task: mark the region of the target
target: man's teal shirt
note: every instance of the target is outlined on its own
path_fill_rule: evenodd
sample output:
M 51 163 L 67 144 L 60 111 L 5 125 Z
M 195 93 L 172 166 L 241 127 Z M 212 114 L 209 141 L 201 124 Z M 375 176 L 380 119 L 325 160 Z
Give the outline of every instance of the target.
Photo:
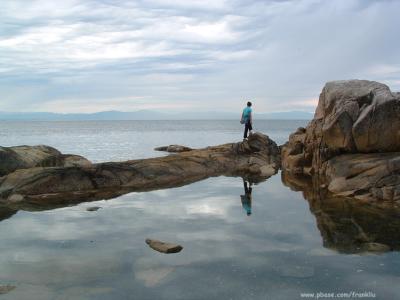
M 247 108 L 244 108 L 243 113 L 243 117 L 245 121 L 246 122 L 250 120 L 250 114 L 252 111 L 253 110 L 249 107 L 245 107 Z

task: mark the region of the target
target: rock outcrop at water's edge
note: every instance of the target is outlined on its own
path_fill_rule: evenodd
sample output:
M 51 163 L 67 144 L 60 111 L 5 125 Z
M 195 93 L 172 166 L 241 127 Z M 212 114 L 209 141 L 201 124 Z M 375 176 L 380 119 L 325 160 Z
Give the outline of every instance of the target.
M 342 196 L 353 197 L 368 201 L 386 200 L 400 203 L 400 94 L 391 92 L 387 86 L 377 82 L 361 80 L 351 80 L 347 81 L 336 81 L 327 83 L 321 93 L 314 118 L 306 128 L 300 128 L 289 137 L 289 141 L 282 147 L 282 169 L 293 174 L 301 175 L 318 176 L 320 181 L 332 193 Z
M 277 172 L 280 166 L 280 155 L 278 146 L 265 135 L 256 132 L 246 141 L 216 146 L 179 153 L 162 157 L 121 162 L 110 162 L 79 166 L 61 167 L 36 167 L 28 169 L 20 169 L 0 178 L 0 202 L 7 205 L 20 208 L 25 205 L 42 207 L 46 205 L 52 206 L 98 199 L 111 198 L 132 191 L 142 191 L 179 186 L 212 176 L 224 175 L 268 178 Z
M 61 167 L 90 165 L 90 161 L 80 156 L 76 155 L 63 154 L 56 149 L 48 146 L 41 145 L 37 146 L 26 146 L 4 147 L 0 147 L 0 176 L 3 176 L 13 172 L 19 169 L 26 169 L 36 167 Z

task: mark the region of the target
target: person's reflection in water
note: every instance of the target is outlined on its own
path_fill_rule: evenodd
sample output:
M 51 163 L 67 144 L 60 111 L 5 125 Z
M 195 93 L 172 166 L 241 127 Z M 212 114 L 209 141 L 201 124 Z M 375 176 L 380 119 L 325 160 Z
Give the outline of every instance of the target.
M 252 201 L 252 197 L 251 192 L 252 194 L 252 183 L 248 182 L 244 179 L 243 178 L 243 182 L 245 194 L 240 196 L 243 209 L 246 211 L 248 217 L 249 216 L 250 216 L 252 212 L 251 209 Z

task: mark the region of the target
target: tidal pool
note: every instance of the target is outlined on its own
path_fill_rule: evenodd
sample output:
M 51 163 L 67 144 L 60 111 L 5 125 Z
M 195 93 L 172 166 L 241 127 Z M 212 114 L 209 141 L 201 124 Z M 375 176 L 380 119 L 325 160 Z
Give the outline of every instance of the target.
M 277 174 L 266 181 L 252 186 L 251 208 L 246 198 L 242 178 L 217 177 L 177 188 L 141 193 L 131 193 L 112 200 L 88 202 L 73 206 L 43 211 L 14 211 L 0 205 L 0 298 L 21 300 L 30 299 L 202 299 L 306 299 L 305 293 L 373 293 L 375 299 L 400 299 L 400 256 L 398 251 L 400 242 L 400 213 L 395 209 L 370 206 L 346 199 L 326 199 L 299 180 Z M 196 148 L 236 141 L 242 137 L 242 127 L 238 121 L 98 121 L 76 122 L 0 122 L 0 146 L 48 144 L 64 152 L 82 155 L 95 162 L 151 157 L 164 154 L 151 150 L 155 147 L 172 144 L 180 144 Z M 255 120 L 255 129 L 267 134 L 279 144 L 283 144 L 297 127 L 306 125 L 307 121 Z M 180 244 L 185 248 L 178 254 L 162 254 L 151 249 L 145 242 L 146 237 Z M 366 252 L 362 248 L 367 240 L 389 245 L 394 251 L 379 253 Z M 98 210 L 86 211 L 90 207 L 102 207 Z
M 384 253 L 351 253 L 340 246 L 341 238 L 346 245 L 358 240 L 348 223 L 350 215 L 336 216 L 324 223 L 324 214 L 331 214 L 335 207 L 330 206 L 330 212 L 322 211 L 303 197 L 303 193 L 293 191 L 282 184 L 280 173 L 266 181 L 252 186 L 251 204 L 242 202 L 245 192 L 242 178 L 217 177 L 211 178 L 182 187 L 141 193 L 131 193 L 112 200 L 83 203 L 75 206 L 36 212 L 19 211 L 15 214 L 3 213 L 0 225 L 0 285 L 16 287 L 0 297 L 7 299 L 302 299 L 305 293 L 371 292 L 378 299 L 395 299 L 400 297 L 400 290 L 397 285 L 400 278 L 400 254 L 395 251 Z M 178 254 L 162 254 L 151 249 L 144 241 L 148 237 L 181 244 L 185 248 Z M 374 225 L 372 234 L 380 235 L 383 220 L 375 218 L 370 220 Z M 95 206 L 102 208 L 90 212 L 86 209 Z M 351 208 L 356 217 L 358 205 Z M 326 235 L 326 228 L 333 230 Z M 326 242 L 333 235 L 333 240 Z

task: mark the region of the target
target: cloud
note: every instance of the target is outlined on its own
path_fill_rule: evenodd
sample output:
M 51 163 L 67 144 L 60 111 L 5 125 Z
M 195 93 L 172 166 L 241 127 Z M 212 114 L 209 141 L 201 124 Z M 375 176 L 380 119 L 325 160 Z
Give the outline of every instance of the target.
M 293 1 L 221 0 L 216 1 L 150 0 L 146 1 L 72 0 L 61 1 L 37 0 L 27 2 L 20 0 L 4 0 L 0 13 L 0 91 L 1 95 L 0 110 L 36 110 L 79 111 L 83 107 L 88 111 L 97 111 L 96 107 L 108 99 L 111 107 L 122 110 L 132 106 L 132 99 L 147 99 L 148 104 L 138 101 L 137 107 L 161 107 L 208 108 L 218 101 L 221 110 L 241 109 L 243 99 L 252 98 L 258 111 L 275 111 L 308 107 L 313 105 L 324 83 L 329 80 L 355 78 L 379 80 L 391 85 L 392 90 L 399 89 L 399 42 L 396 37 L 400 22 L 396 13 L 400 8 L 399 1 L 366 1 L 360 0 L 338 1 L 306 0 Z M 121 102 L 112 99 L 131 99 L 128 105 Z

